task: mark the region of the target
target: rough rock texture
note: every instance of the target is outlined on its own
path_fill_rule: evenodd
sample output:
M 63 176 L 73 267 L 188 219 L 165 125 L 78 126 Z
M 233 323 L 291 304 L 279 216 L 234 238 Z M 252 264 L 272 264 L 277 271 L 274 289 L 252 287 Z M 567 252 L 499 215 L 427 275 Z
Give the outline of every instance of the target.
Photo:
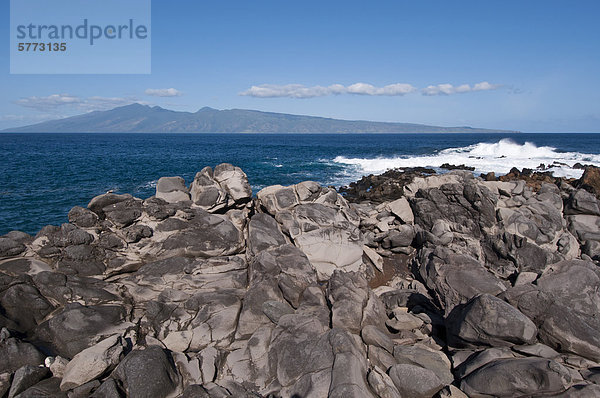
M 191 199 L 194 204 L 210 212 L 222 211 L 224 209 L 242 206 L 251 199 L 252 193 L 246 174 L 241 169 L 230 164 L 221 164 L 214 168 L 206 167 L 197 173 L 190 187 Z
M 546 395 L 563 392 L 572 385 L 570 374 L 566 368 L 558 363 L 550 360 L 538 358 L 515 358 L 513 359 L 501 359 L 493 361 L 476 370 L 463 379 L 460 387 L 467 395 L 472 397 L 491 396 L 506 397 L 540 395 Z
M 115 366 L 119 363 L 121 354 L 123 354 L 123 346 L 121 336 L 115 335 L 104 340 L 95 345 L 80 352 L 68 363 L 64 371 L 60 389 L 64 391 L 78 387 L 97 378 L 103 374 L 110 368 Z
M 26 365 L 16 370 L 14 374 L 11 386 L 8 395 L 9 398 L 13 398 L 45 378 L 49 372 L 47 368 L 38 366 Z
M 500 299 L 488 294 L 481 294 L 472 299 L 462 308 L 456 307 L 447 319 L 447 327 L 449 338 L 449 343 L 454 346 L 459 345 L 483 345 L 498 346 L 514 344 L 530 344 L 534 342 L 538 332 L 534 323 L 514 307 Z
M 0 237 L 0 396 L 107 397 L 429 397 L 598 396 L 600 377 L 600 270 L 600 204 L 594 190 L 594 169 L 587 169 L 581 181 L 569 181 L 546 174 L 512 171 L 508 176 L 479 178 L 462 169 L 438 176 L 427 170 L 389 171 L 383 175 L 366 177 L 340 193 L 312 182 L 263 188 L 254 199 L 245 173 L 231 164 L 202 169 L 188 188 L 178 176 L 160 179 L 156 196 L 143 200 L 128 195 L 104 194 L 92 199 L 87 208 L 75 207 L 68 214 L 69 224 L 43 227 L 35 237 L 15 231 Z
M 349 204 L 332 189 L 324 188 L 313 182 L 304 182 L 291 187 L 273 186 L 261 190 L 257 195 L 258 206 L 276 219 L 281 226 L 282 231 L 288 235 L 296 246 L 303 250 L 316 270 L 320 280 L 327 280 L 337 268 L 346 271 L 357 271 L 362 269 L 363 238 L 358 227 L 360 220 L 359 216 L 350 208 Z
M 136 350 L 131 352 L 117 367 L 112 374 L 113 378 L 122 384 L 123 389 L 129 397 L 143 397 L 160 396 L 165 397 L 171 395 L 177 388 L 179 376 L 168 355 L 161 347 L 155 346 L 151 346 L 143 350 Z
M 578 188 L 582 188 L 594 194 L 600 199 L 600 168 L 593 166 L 586 166 L 581 179 L 574 185 Z
M 180 177 L 162 177 L 157 181 L 156 192 L 156 197 L 164 200 L 167 202 L 172 203 L 190 200 L 190 198 L 187 187 L 185 185 L 185 181 Z

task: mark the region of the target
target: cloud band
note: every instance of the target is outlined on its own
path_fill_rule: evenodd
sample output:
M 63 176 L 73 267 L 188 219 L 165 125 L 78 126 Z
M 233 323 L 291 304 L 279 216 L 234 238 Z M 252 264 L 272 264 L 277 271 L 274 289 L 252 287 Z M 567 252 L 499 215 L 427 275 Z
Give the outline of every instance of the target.
M 156 89 L 152 89 L 150 88 L 145 90 L 145 94 L 149 96 L 166 97 L 177 97 L 182 95 L 182 92 L 174 88 Z
M 348 94 L 355 95 L 380 96 L 401 96 L 419 91 L 423 95 L 429 96 L 440 95 L 446 95 L 471 92 L 493 90 L 497 89 L 502 86 L 484 81 L 473 85 L 466 84 L 455 86 L 448 84 L 430 85 L 423 89 L 419 90 L 411 84 L 399 83 L 378 87 L 365 83 L 357 83 L 347 86 L 339 84 L 334 84 L 327 86 L 315 86 L 309 87 L 299 84 L 278 85 L 270 84 L 265 84 L 251 87 L 247 90 L 243 91 L 238 95 L 260 98 L 309 98 Z

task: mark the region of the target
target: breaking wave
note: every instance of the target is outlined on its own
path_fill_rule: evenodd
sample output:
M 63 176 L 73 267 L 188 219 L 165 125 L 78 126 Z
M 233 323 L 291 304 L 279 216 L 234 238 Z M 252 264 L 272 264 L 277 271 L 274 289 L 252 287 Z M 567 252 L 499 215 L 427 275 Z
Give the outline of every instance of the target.
M 428 155 L 372 158 L 350 158 L 339 156 L 333 159 L 334 163 L 350 166 L 362 174 L 379 174 L 393 168 L 426 167 L 438 169 L 444 164 L 457 165 L 463 165 L 475 168 L 474 174 L 494 172 L 498 175 L 507 174 L 512 167 L 544 170 L 543 165 L 546 171 L 552 171 L 554 176 L 558 177 L 579 178 L 584 171 L 573 167 L 576 163 L 600 166 L 600 155 L 575 152 L 561 152 L 550 146 L 537 146 L 530 142 L 519 144 L 509 139 L 503 139 L 494 143 L 479 143 L 465 147 L 444 149 Z

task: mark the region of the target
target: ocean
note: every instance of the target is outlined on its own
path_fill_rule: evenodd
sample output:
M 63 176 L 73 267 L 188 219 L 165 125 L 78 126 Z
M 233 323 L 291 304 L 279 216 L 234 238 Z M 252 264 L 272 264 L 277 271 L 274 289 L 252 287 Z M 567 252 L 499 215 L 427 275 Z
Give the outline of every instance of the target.
M 0 134 L 0 235 L 14 229 L 34 234 L 46 224 L 59 225 L 67 221 L 67 212 L 75 205 L 85 206 L 93 197 L 111 190 L 120 193 L 130 193 L 137 197 L 146 198 L 154 195 L 157 180 L 163 176 L 182 176 L 188 184 L 203 167 L 228 162 L 240 167 L 247 173 L 254 193 L 266 186 L 275 184 L 288 185 L 312 179 L 324 185 L 339 187 L 357 180 L 363 175 L 383 173 L 387 168 L 425 166 L 437 169 L 445 163 L 475 167 L 475 174 L 492 171 L 498 175 L 508 172 L 512 167 L 535 168 L 542 163 L 552 168 L 556 176 L 579 177 L 583 171 L 571 168 L 575 163 L 600 165 L 600 134 L 291 134 L 139 134 L 135 133 L 103 134 L 7 134 Z

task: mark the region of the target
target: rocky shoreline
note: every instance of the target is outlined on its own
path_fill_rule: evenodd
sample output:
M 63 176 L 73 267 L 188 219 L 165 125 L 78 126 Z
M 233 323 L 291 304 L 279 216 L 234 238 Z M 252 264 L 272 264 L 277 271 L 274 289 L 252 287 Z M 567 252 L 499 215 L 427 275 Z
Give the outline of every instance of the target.
M 75 207 L 69 213 L 69 224 L 44 227 L 36 236 L 14 231 L 0 237 L 0 397 L 381 397 L 595 397 L 600 396 L 600 176 L 597 168 L 587 166 L 581 180 L 556 179 L 548 173 L 513 170 L 508 176 L 477 176 L 460 169 L 439 176 L 428 169 L 392 170 L 380 176 L 370 176 L 337 192 L 313 182 L 263 188 L 254 198 L 244 171 L 231 165 L 223 164 L 199 172 L 189 188 L 180 177 L 161 177 L 155 196 L 144 200 L 111 192 L 92 199 L 87 208 Z

